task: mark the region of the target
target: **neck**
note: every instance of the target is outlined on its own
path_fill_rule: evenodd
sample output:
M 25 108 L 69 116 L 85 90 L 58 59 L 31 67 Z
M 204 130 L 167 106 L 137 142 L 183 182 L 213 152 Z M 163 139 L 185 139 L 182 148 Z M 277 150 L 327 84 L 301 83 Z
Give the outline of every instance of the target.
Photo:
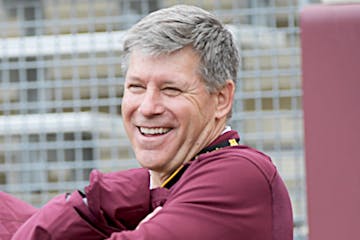
M 186 163 L 190 161 L 203 149 L 211 144 L 216 139 L 222 134 L 225 129 L 226 125 L 226 119 L 222 120 L 222 119 L 213 125 L 209 125 L 201 132 L 199 137 L 196 142 L 194 142 L 193 146 L 183 159 L 182 164 Z M 153 188 L 160 187 L 164 181 L 170 177 L 172 173 L 176 172 L 176 171 L 181 165 L 170 171 L 158 171 L 150 170 L 151 182 L 151 187 Z

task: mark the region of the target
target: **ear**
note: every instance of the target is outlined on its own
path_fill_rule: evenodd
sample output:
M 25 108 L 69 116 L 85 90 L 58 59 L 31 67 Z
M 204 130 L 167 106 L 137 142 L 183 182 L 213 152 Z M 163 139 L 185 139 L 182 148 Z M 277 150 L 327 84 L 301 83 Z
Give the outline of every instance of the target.
M 215 117 L 218 119 L 226 118 L 231 111 L 232 107 L 234 94 L 235 90 L 235 83 L 231 80 L 227 80 L 225 86 L 216 93 L 217 95 L 217 105 Z

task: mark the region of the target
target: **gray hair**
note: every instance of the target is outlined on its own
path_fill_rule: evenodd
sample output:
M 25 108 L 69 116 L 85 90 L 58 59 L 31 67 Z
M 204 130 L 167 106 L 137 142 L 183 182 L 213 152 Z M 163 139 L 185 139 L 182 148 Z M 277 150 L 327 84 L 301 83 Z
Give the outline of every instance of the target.
M 127 33 L 124 40 L 125 60 L 127 64 L 129 54 L 135 49 L 138 49 L 154 56 L 165 54 L 169 54 L 190 45 L 200 57 L 200 73 L 210 92 L 214 92 L 224 86 L 227 80 L 232 80 L 236 83 L 239 60 L 238 50 L 232 35 L 215 16 L 204 10 L 195 6 L 177 5 L 172 7 L 159 10 L 149 14 L 132 27 Z

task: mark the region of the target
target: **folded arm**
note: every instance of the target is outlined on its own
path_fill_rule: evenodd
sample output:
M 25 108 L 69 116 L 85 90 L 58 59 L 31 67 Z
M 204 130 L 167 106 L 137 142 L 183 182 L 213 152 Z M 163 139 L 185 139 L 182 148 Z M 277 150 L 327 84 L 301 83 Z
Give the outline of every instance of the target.
M 137 225 L 150 211 L 150 203 L 149 176 L 147 171 L 143 169 L 132 170 L 106 174 L 102 174 L 96 170 L 91 173 L 89 186 L 85 188 L 85 194 L 79 191 L 75 191 L 70 194 L 63 194 L 56 197 L 50 201 L 21 226 L 12 239 L 15 240 L 72 239 L 81 239 L 98 240 L 107 238 L 114 232 L 134 229 Z
M 147 221 L 140 225 L 137 230 L 131 231 L 114 232 L 108 240 L 165 240 L 172 239 L 176 240 L 223 239 L 231 240 L 246 239 L 257 239 L 268 240 L 272 239 L 271 191 L 267 180 L 258 168 L 246 160 L 238 159 L 214 162 L 209 164 L 196 162 L 193 166 L 189 167 L 180 180 L 171 190 L 171 194 L 162 208 Z

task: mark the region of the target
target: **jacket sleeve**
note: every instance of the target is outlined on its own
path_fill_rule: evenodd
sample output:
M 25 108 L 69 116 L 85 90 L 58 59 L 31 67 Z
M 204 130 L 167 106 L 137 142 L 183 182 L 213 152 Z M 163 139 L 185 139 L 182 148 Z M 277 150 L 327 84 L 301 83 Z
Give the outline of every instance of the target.
M 272 197 L 270 181 L 258 167 L 246 159 L 237 157 L 237 158 L 209 163 L 205 161 L 194 162 L 184 174 L 177 184 L 173 186 L 172 193 L 160 211 L 148 221 L 140 225 L 139 229 L 132 231 L 125 231 L 112 234 L 109 240 L 166 240 L 170 239 L 177 240 L 196 240 L 200 239 L 213 240 L 221 239 L 234 240 L 260 239 L 265 240 L 272 240 Z
M 78 191 L 68 194 L 59 195 L 50 201 L 21 226 L 12 239 L 19 240 L 74 239 L 98 240 L 107 238 L 114 232 L 134 229 L 139 222 L 150 212 L 150 201 L 149 178 L 148 172 L 143 169 L 136 169 L 127 171 L 105 174 L 95 171 L 91 173 L 89 186 L 85 188 L 85 193 Z
M 6 240 L 11 239 L 11 237 L 23 223 L 35 213 L 37 209 L 27 203 L 20 200 L 9 194 L 0 191 L 0 240 Z

